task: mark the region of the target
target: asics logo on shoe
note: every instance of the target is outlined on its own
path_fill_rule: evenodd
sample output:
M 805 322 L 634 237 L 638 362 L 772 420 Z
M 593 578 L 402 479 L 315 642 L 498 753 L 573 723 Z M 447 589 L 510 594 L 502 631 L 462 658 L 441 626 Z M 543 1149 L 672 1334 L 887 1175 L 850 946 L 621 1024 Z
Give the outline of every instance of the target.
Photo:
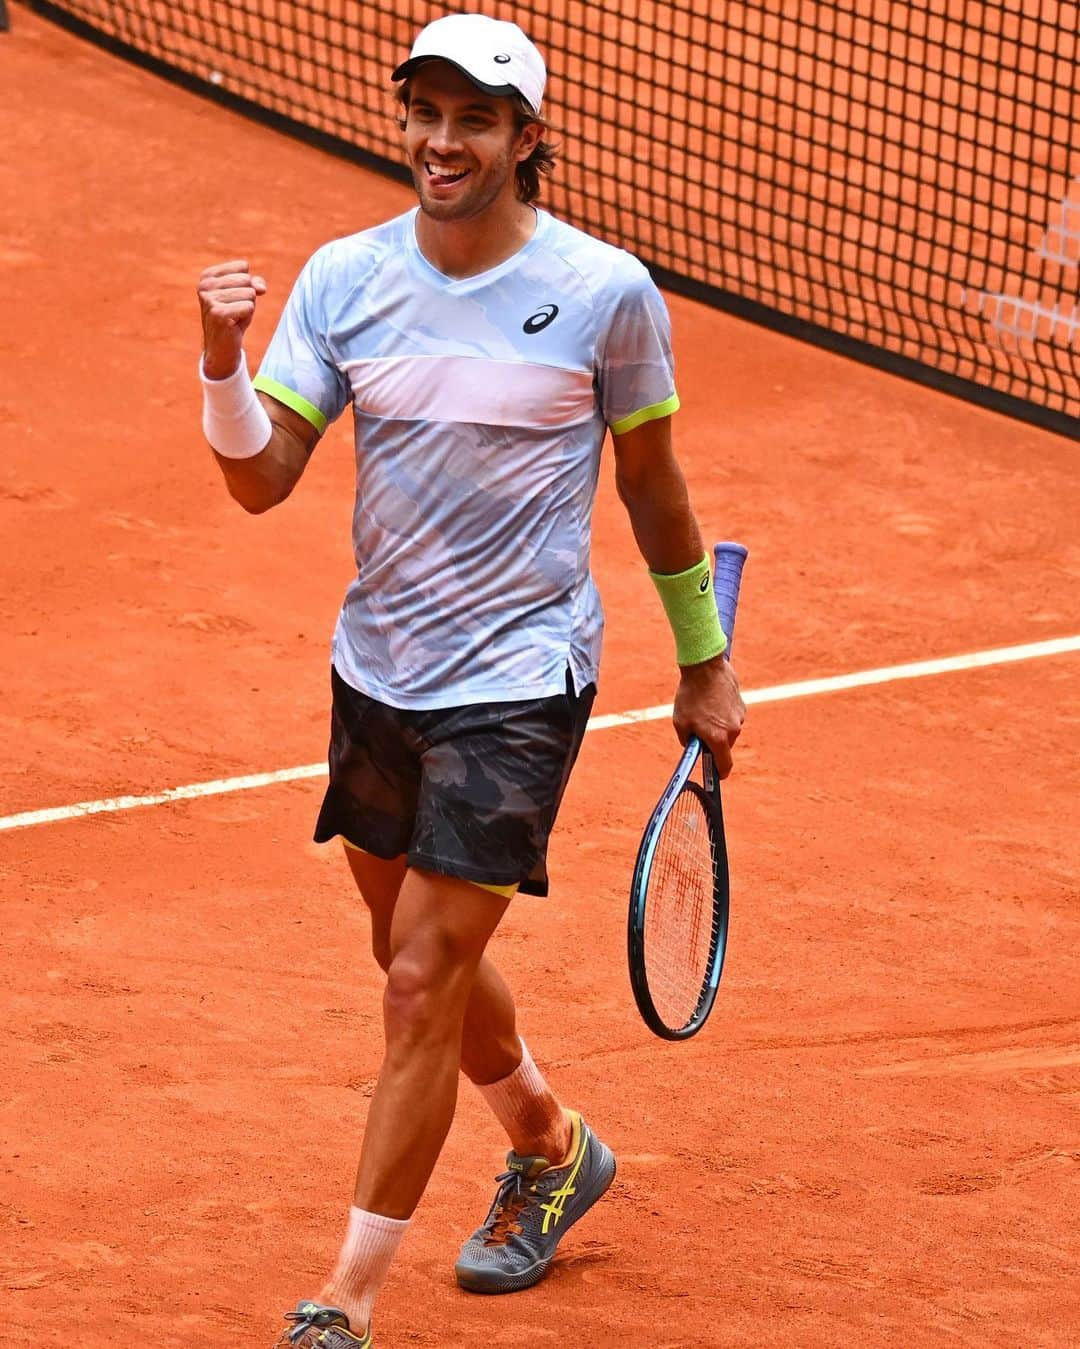
M 547 1203 L 541 1205 L 544 1216 L 542 1228 L 542 1234 L 546 1235 L 553 1226 L 557 1226 L 563 1216 L 567 1199 L 573 1196 L 576 1190 L 576 1181 L 586 1155 L 588 1141 L 583 1130 L 578 1153 L 571 1170 L 563 1186 L 552 1192 Z
M 563 1216 L 566 1200 L 575 1193 L 575 1186 L 569 1185 L 552 1193 L 550 1202 L 543 1204 L 542 1209 L 545 1215 L 541 1232 L 546 1235 L 552 1227 L 557 1225 Z

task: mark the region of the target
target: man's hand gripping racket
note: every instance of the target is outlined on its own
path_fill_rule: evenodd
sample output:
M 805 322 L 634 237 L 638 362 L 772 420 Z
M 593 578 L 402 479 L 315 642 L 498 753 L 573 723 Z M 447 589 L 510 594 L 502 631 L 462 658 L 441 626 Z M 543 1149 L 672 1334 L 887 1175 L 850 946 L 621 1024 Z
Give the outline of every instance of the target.
M 714 1004 L 725 955 L 729 913 L 729 876 L 718 775 L 711 752 L 691 735 L 676 770 L 648 822 L 640 844 L 631 887 L 628 929 L 629 972 L 635 999 L 645 1023 L 660 1037 L 672 1040 L 690 1038 L 702 1028 Z M 748 549 L 737 543 L 719 543 L 714 550 L 714 590 L 722 628 L 729 642 L 724 656 L 730 657 L 741 576 Z M 702 783 L 692 777 L 700 761 Z

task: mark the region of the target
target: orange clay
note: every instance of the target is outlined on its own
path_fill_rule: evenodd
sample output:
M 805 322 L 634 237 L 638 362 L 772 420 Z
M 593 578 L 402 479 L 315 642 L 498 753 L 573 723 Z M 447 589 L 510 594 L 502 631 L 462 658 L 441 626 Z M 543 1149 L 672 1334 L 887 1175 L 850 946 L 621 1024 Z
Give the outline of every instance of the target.
M 618 1152 L 620 1173 L 608 1198 L 568 1237 L 551 1278 L 520 1298 L 469 1298 L 450 1272 L 460 1241 L 482 1220 L 506 1144 L 468 1084 L 442 1161 L 377 1308 L 377 1345 L 561 1344 L 575 1349 L 1070 1345 L 1080 1340 L 1077 1101 L 1080 1097 L 1080 926 L 1075 805 L 1080 664 L 1071 656 L 751 709 L 726 799 L 734 894 L 729 964 L 711 1025 L 689 1046 L 662 1045 L 636 1019 L 624 967 L 625 897 L 639 831 L 675 757 L 671 728 L 658 722 L 589 734 L 553 841 L 551 901 L 515 901 L 493 951 L 519 997 L 523 1032 L 552 1082 Z M 198 429 L 196 277 L 209 260 L 247 254 L 270 282 L 250 345 L 256 359 L 300 264 L 317 244 L 406 208 L 410 193 L 197 99 L 58 31 L 20 5 L 0 45 L 8 110 L 0 166 L 0 261 L 6 278 L 0 385 L 1 813 L 313 762 L 326 748 L 328 635 L 349 571 L 351 456 L 347 426 L 333 429 L 289 503 L 254 520 L 229 501 Z M 0 834 L 0 956 L 9 990 L 3 1040 L 3 1324 L 32 1344 L 269 1345 L 287 1308 L 320 1284 L 343 1235 L 359 1136 L 380 1055 L 380 985 L 341 850 L 308 843 L 321 784 L 309 782 Z M 707 534 L 749 543 L 737 662 L 746 687 L 1076 632 L 1075 446 L 673 298 L 682 410 L 675 431 Z M 608 460 L 596 515 L 595 567 L 610 617 L 599 713 L 667 702 L 673 693 L 671 639 L 613 489 Z

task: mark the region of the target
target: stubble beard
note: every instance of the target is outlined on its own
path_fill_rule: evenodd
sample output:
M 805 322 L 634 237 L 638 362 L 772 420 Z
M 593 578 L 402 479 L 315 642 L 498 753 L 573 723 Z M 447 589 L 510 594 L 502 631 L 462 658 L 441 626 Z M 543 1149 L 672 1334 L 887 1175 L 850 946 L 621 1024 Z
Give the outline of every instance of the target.
M 508 180 L 513 175 L 516 166 L 508 153 L 489 165 L 483 178 L 469 184 L 469 188 L 458 201 L 440 201 L 430 197 L 427 190 L 428 180 L 422 163 L 412 167 L 412 174 L 421 210 L 432 219 L 441 222 L 457 222 L 474 218 L 486 212 L 502 193 Z

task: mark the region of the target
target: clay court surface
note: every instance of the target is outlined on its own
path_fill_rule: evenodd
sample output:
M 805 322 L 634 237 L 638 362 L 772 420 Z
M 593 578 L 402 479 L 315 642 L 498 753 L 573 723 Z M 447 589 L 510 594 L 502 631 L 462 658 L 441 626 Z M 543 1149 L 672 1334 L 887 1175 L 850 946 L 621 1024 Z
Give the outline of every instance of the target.
M 507 1299 L 471 1299 L 452 1284 L 453 1255 L 485 1210 L 506 1144 L 467 1083 L 448 1147 L 376 1313 L 377 1345 L 659 1346 L 1072 1346 L 1080 1341 L 1080 911 L 1078 897 L 1080 655 L 1067 654 L 752 706 L 726 802 L 735 891 L 729 963 L 715 1015 L 699 1040 L 673 1048 L 650 1037 L 632 1007 L 624 960 L 625 898 L 638 832 L 673 762 L 674 736 L 663 719 L 591 732 L 553 845 L 553 898 L 515 903 L 495 942 L 537 1060 L 615 1149 L 621 1170 L 610 1196 L 567 1239 L 554 1274 L 536 1290 Z M 198 431 L 196 279 L 207 262 L 246 254 L 271 283 L 248 345 L 257 358 L 299 265 L 318 244 L 407 208 L 411 194 L 135 71 L 16 7 L 0 56 L 8 111 L 0 170 L 0 251 L 7 319 L 0 337 L 0 633 L 0 816 L 312 763 L 325 754 L 328 636 L 350 569 L 351 446 L 344 424 L 330 432 L 291 502 L 258 519 L 231 503 Z M 380 1058 L 380 987 L 367 953 L 367 923 L 337 850 L 308 842 L 322 784 L 309 780 L 0 832 L 5 1000 L 0 1343 L 69 1347 L 269 1345 L 284 1309 L 317 1286 L 339 1246 L 360 1133 Z M 749 544 L 736 664 L 746 689 L 1077 634 L 1080 569 L 1076 445 L 672 298 L 681 396 L 678 437 L 705 532 Z M 609 458 L 596 511 L 595 569 L 610 616 L 599 714 L 670 701 L 672 645 L 614 492 Z

